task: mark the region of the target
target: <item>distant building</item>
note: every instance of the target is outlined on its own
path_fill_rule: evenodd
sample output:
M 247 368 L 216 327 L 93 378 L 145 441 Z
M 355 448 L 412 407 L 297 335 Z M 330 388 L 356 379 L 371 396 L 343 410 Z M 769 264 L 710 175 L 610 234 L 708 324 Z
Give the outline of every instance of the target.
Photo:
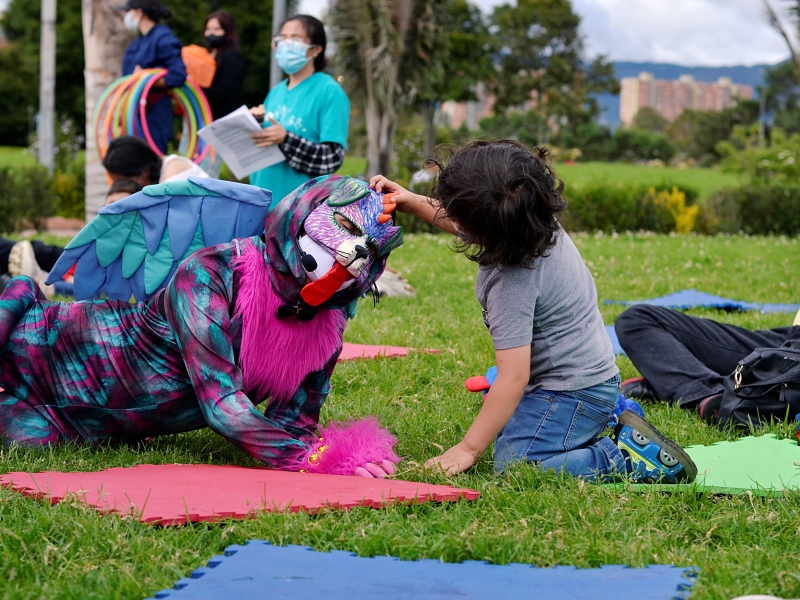
M 474 131 L 479 129 L 480 120 L 492 116 L 495 103 L 495 97 L 487 92 L 484 83 L 478 83 L 475 90 L 476 101 L 463 102 L 447 101 L 442 103 L 437 116 L 438 124 L 454 129 L 458 129 L 465 124 L 468 130 Z
M 697 82 L 692 76 L 682 75 L 676 80 L 664 80 L 654 79 L 651 73 L 641 72 L 638 77 L 623 78 L 621 82 L 620 105 L 620 119 L 623 126 L 629 127 L 640 108 L 647 106 L 654 109 L 669 121 L 675 120 L 684 110 L 719 111 L 734 106 L 738 99 L 752 99 L 754 93 L 753 86 L 733 83 L 730 78 L 720 78 L 715 83 Z

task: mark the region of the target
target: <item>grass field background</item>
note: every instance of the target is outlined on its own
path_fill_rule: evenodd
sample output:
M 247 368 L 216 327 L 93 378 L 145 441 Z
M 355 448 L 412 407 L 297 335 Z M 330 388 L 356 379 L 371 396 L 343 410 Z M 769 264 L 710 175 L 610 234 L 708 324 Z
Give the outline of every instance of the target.
M 399 437 L 400 478 L 475 488 L 483 494 L 478 502 L 330 512 L 315 516 L 300 514 L 263 514 L 252 520 L 159 529 L 66 503 L 53 506 L 0 489 L 0 598 L 142 598 L 171 585 L 229 545 L 257 537 L 278 544 L 304 544 L 319 550 L 350 550 L 362 556 L 387 555 L 408 559 L 431 558 L 445 561 L 486 560 L 495 563 L 523 562 L 539 566 L 623 564 L 639 567 L 657 562 L 700 568 L 692 599 L 721 600 L 745 593 L 768 593 L 787 598 L 800 596 L 800 492 L 769 499 L 754 497 L 610 489 L 522 466 L 499 478 L 491 474 L 491 452 L 469 473 L 449 478 L 421 470 L 420 463 L 460 440 L 481 405 L 480 397 L 463 389 L 464 378 L 484 372 L 493 362 L 493 351 L 473 289 L 476 266 L 450 250 L 446 236 L 411 235 L 390 260 L 419 291 L 412 299 L 364 300 L 346 334 L 347 341 L 439 348 L 441 355 L 415 353 L 405 359 L 352 362 L 338 366 L 333 377 L 333 391 L 321 414 L 323 421 L 374 414 Z M 573 236 L 596 280 L 600 299 L 638 299 L 691 287 L 744 300 L 787 303 L 800 301 L 800 249 L 797 238 L 627 235 L 613 236 Z M 253 465 L 254 461 L 208 430 L 159 438 L 137 446 L 63 447 L 41 451 L 12 448 L 0 449 L 0 471 L 96 470 L 108 467 L 167 462 Z M 695 414 L 653 403 L 644 407 L 653 424 L 686 446 L 737 437 L 706 426 Z M 794 315 L 692 312 L 753 329 L 789 325 Z M 613 323 L 621 307 L 600 304 L 605 323 Z M 624 378 L 636 374 L 627 358 L 617 359 Z M 767 429 L 781 437 L 793 437 L 792 426 L 777 426 Z
M 625 163 L 586 162 L 571 165 L 561 164 L 555 165 L 558 174 L 568 186 L 604 181 L 615 183 L 627 182 L 635 184 L 656 185 L 668 184 L 690 187 L 696 190 L 702 199 L 720 187 L 735 185 L 744 181 L 741 175 L 709 169 L 662 167 L 654 167 Z M 36 159 L 23 148 L 11 147 L 0 147 L 0 167 L 36 164 Z M 363 176 L 366 170 L 366 158 L 347 156 L 342 166 L 337 172 L 342 175 Z

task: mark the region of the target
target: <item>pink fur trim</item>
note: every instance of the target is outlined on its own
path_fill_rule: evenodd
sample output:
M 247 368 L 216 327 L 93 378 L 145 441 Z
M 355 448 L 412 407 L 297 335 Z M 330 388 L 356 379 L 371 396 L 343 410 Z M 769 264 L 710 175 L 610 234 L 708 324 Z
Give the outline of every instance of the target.
M 340 309 L 321 309 L 315 317 L 308 321 L 300 321 L 294 318 L 278 319 L 276 315 L 278 308 L 285 303 L 273 289 L 262 255 L 252 243 L 245 241 L 246 246 L 242 255 L 234 259 L 234 269 L 240 277 L 235 314 L 242 319 L 242 337 L 239 361 L 243 374 L 245 388 L 256 403 L 268 395 L 272 400 L 285 401 L 293 396 L 307 375 L 321 369 L 342 346 L 346 318 Z
M 305 468 L 308 472 L 341 475 L 354 475 L 356 468 L 363 467 L 365 463 L 372 462 L 378 463 L 383 460 L 396 464 L 401 460 L 393 450 L 398 440 L 387 430 L 382 428 L 375 417 L 367 417 L 358 421 L 332 422 L 320 429 L 322 436 L 321 442 L 315 445 L 309 455 L 317 452 L 322 444 L 327 448 L 321 453 L 319 462 L 315 465 L 310 464 Z

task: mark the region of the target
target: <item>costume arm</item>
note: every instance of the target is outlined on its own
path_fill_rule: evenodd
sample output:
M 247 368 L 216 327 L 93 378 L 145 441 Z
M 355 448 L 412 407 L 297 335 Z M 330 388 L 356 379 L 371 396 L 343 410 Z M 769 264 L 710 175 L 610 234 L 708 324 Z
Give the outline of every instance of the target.
M 177 338 L 188 374 L 194 388 L 200 408 L 210 428 L 253 457 L 277 468 L 297 469 L 311 447 L 300 438 L 303 430 L 297 429 L 291 431 L 276 421 L 262 415 L 243 391 L 243 379 L 241 370 L 234 362 L 230 316 L 233 310 L 231 286 L 226 284 L 215 263 L 219 258 L 215 251 L 209 250 L 198 254 L 181 264 L 168 288 L 167 318 Z
M 266 416 L 295 435 L 308 439 L 316 439 L 309 437 L 315 435 L 319 420 L 320 410 L 331 390 L 331 379 L 333 371 L 340 353 L 338 351 L 320 371 L 314 372 L 307 375 L 300 387 L 290 400 L 282 403 L 272 402 L 265 412 Z
M 335 172 L 344 162 L 345 150 L 340 144 L 333 142 L 314 143 L 291 132 L 287 131 L 285 140 L 279 146 L 286 157 L 287 163 L 296 170 L 314 177 Z

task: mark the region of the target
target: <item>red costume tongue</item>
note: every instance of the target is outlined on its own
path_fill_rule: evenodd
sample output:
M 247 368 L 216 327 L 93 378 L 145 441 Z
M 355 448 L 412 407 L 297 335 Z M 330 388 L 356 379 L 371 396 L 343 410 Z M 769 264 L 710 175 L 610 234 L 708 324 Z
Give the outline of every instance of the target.
M 353 276 L 337 261 L 332 268 L 322 277 L 304 286 L 301 290 L 300 295 L 303 300 L 311 306 L 319 306 L 331 297 L 339 288 L 343 284 Z

